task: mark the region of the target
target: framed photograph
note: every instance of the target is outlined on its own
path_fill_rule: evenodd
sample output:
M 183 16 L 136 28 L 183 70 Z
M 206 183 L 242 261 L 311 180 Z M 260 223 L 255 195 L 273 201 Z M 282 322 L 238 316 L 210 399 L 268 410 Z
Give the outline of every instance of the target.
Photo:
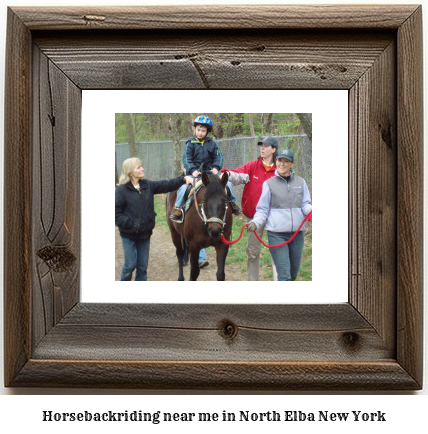
M 130 181 L 122 172 L 122 165 L 132 157 L 137 157 L 142 165 L 144 180 L 157 181 L 173 179 L 186 171 L 191 174 L 188 157 L 192 163 L 196 152 L 202 153 L 208 145 L 208 154 L 201 170 L 221 176 L 221 169 L 234 170 L 260 158 L 262 147 L 257 145 L 264 137 L 271 136 L 276 140 L 275 148 L 270 147 L 270 152 L 289 148 L 294 156 L 293 172 L 305 180 L 310 202 L 312 185 L 312 113 L 298 113 L 248 112 L 249 107 L 243 106 L 248 99 L 256 105 L 263 101 L 271 101 L 270 97 L 263 98 L 264 91 L 210 91 L 208 98 L 205 91 L 150 91 L 158 100 L 158 105 L 163 106 L 168 99 L 168 108 L 172 111 L 172 102 L 182 106 L 187 98 L 193 101 L 205 100 L 206 108 L 202 117 L 196 113 L 138 112 L 115 113 L 115 146 L 110 146 L 110 162 L 115 155 L 115 190 Z M 151 281 L 177 281 L 179 273 L 176 246 L 180 248 L 184 245 L 186 250 L 192 234 L 203 234 L 198 261 L 200 272 L 197 280 L 217 281 L 217 240 L 222 248 L 225 244 L 220 237 L 231 226 L 227 241 L 236 241 L 246 223 L 249 207 L 253 202 L 248 193 L 243 196 L 244 180 L 227 183 L 227 207 L 215 212 L 216 236 L 209 235 L 207 217 L 200 212 L 208 207 L 202 204 L 205 187 L 200 190 L 200 198 L 195 202 L 193 193 L 185 193 L 188 187 L 182 185 L 183 198 L 177 201 L 174 191 L 154 195 L 154 208 L 156 215 L 156 224 L 153 229 L 150 244 L 155 248 L 150 250 L 147 279 Z M 220 251 L 219 259 L 228 265 L 227 281 L 247 281 L 246 252 L 247 234 L 245 230 L 239 244 L 230 244 L 226 252 Z M 312 281 L 312 222 L 303 227 L 304 240 L 302 269 L 295 281 Z M 124 225 L 120 223 L 115 228 L 115 281 L 122 281 L 129 277 L 122 273 L 125 262 L 122 233 Z M 257 257 L 262 256 L 262 281 L 273 281 L 273 270 L 269 249 L 263 247 Z M 232 112 L 210 113 L 208 106 L 223 102 L 223 106 L 229 108 L 241 94 L 240 103 L 247 112 Z M 94 196 L 89 193 L 88 202 L 97 210 L 102 209 L 107 200 L 107 194 Z M 199 118 L 214 125 L 208 133 L 205 126 L 199 137 L 195 137 L 194 120 Z M 131 91 L 129 96 L 144 107 L 146 91 Z M 102 250 L 98 234 L 92 232 L 94 238 L 91 244 L 96 252 Z M 184 209 L 177 223 L 173 224 L 170 215 L 178 208 Z M 223 225 L 223 220 L 229 209 L 231 215 L 234 204 L 238 207 L 231 221 Z M 113 102 L 127 94 L 107 91 Z M 88 176 L 83 175 L 83 185 L 92 178 L 93 172 L 88 163 Z M 174 292 L 182 294 L 186 284 L 177 291 L 176 285 L 163 285 Z M 303 129 L 299 118 L 308 119 L 308 135 Z M 275 173 L 274 158 L 270 157 L 269 177 Z M 104 106 L 100 117 L 103 122 L 114 119 L 111 115 L 105 115 Z M 287 92 L 274 91 L 269 95 L 283 101 L 282 94 Z M 93 146 L 93 159 L 101 154 L 99 146 Z M 261 188 L 264 178 L 256 175 L 254 182 Z M 183 261 L 186 266 L 191 263 L 187 249 Z M 93 225 L 97 225 L 97 212 L 84 213 L 93 216 Z M 88 128 L 99 131 L 89 117 Z M 188 281 L 192 266 L 184 269 Z M 132 271 L 129 280 L 137 280 L 137 273 Z M 190 227 L 187 236 L 183 232 L 186 226 Z M 121 217 L 124 208 L 116 208 Z M 247 208 L 242 211 L 238 208 L 245 204 Z M 104 137 L 101 142 L 108 143 L 108 137 Z M 219 170 L 211 167 L 218 163 Z M 347 193 L 346 182 L 343 188 Z M 150 106 L 155 105 L 151 99 Z
M 416 390 L 422 388 L 423 197 L 422 10 L 418 5 L 292 6 L 266 6 L 94 7 L 8 8 L 6 62 L 4 251 L 5 383 L 6 387 L 85 387 L 160 389 L 345 390 Z M 208 93 L 216 91 L 345 90 L 348 97 L 348 171 L 347 234 L 335 228 L 335 173 L 327 158 L 324 185 L 331 193 L 332 206 L 321 211 L 331 213 L 331 224 L 318 228 L 334 237 L 348 238 L 348 251 L 335 254 L 347 256 L 347 300 L 339 303 L 267 303 L 231 302 L 227 295 L 219 303 L 161 302 L 114 303 L 82 301 L 82 190 L 99 186 L 82 184 L 82 91 L 102 90 L 198 90 Z M 335 255 L 331 256 L 331 270 L 326 270 L 320 290 L 330 284 L 329 274 L 334 272 Z M 106 272 L 103 266 L 94 266 L 93 275 Z
M 169 125 L 173 115 L 180 118 L 180 148 L 178 160 L 180 164 L 186 140 L 193 134 L 191 125 L 197 114 L 186 112 L 193 109 L 210 115 L 216 128 L 214 138 L 222 153 L 224 168 L 233 169 L 255 160 L 260 156 L 259 138 L 251 134 L 250 118 L 257 135 L 270 121 L 269 133 L 277 138 L 280 150 L 288 146 L 295 154 L 294 172 L 306 180 L 312 200 L 324 204 L 330 201 L 331 191 L 321 188 L 323 176 L 326 145 L 329 153 L 329 167 L 333 167 L 337 181 L 334 194 L 341 198 L 341 205 L 335 209 L 335 228 L 339 233 L 348 234 L 348 96 L 346 90 L 210 90 L 208 98 L 206 90 L 85 90 L 82 95 L 82 186 L 91 185 L 98 180 L 93 161 L 100 167 L 112 167 L 114 148 L 117 177 L 121 174 L 122 163 L 132 152 L 137 154 L 143 165 L 145 178 L 152 181 L 174 178 L 174 146 Z M 113 238 L 114 190 L 108 187 L 97 190 L 96 196 L 90 188 L 82 188 L 81 222 L 82 226 L 81 288 L 80 297 L 81 302 L 146 303 L 150 302 L 187 303 L 256 303 L 260 304 L 277 303 L 330 303 L 347 302 L 348 237 L 331 237 L 330 232 L 317 229 L 330 226 L 330 214 L 321 212 L 315 222 L 310 222 L 305 229 L 305 241 L 300 270 L 295 282 L 288 282 L 286 291 L 274 281 L 269 249 L 262 247 L 260 277 L 264 284 L 261 292 L 259 282 L 246 282 L 245 289 L 237 282 L 247 280 L 247 231 L 243 231 L 241 239 L 230 247 L 226 260 L 226 282 L 218 286 L 216 279 L 217 266 L 215 247 L 208 248 L 205 252 L 209 265 L 201 269 L 197 283 L 189 282 L 190 270 L 189 264 L 183 267 L 185 282 L 177 282 L 179 270 L 165 209 L 166 195 L 154 195 L 156 225 L 153 230 L 146 281 L 142 292 L 140 286 L 119 281 L 123 267 L 123 247 L 117 226 Z M 134 125 L 136 149 L 131 151 L 124 122 L 125 113 Z M 242 215 L 233 218 L 232 239 L 237 241 L 247 218 Z M 310 137 L 303 131 L 299 118 L 310 109 L 312 122 Z M 330 275 L 328 288 L 323 283 L 330 261 L 327 249 L 335 255 L 335 272 Z M 244 207 L 243 185 L 234 185 L 234 194 L 239 205 Z M 93 258 L 111 272 L 93 273 L 93 261 L 84 258 Z M 165 107 L 164 101 L 168 101 L 168 110 L 183 112 L 174 114 L 161 112 Z M 280 108 L 290 109 L 289 113 L 277 113 Z M 330 110 L 325 110 L 325 99 L 330 102 Z M 237 113 L 233 113 L 217 112 L 226 108 Z M 106 218 L 98 219 L 101 208 Z M 175 284 L 160 284 L 164 281 L 175 281 Z M 100 238 L 99 232 L 111 235 Z M 239 129 L 243 134 L 233 137 Z M 115 146 L 111 139 L 116 135 Z

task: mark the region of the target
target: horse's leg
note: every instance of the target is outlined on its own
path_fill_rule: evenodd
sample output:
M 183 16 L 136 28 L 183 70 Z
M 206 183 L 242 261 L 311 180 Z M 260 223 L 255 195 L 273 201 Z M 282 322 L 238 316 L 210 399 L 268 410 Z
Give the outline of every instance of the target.
M 179 270 L 179 274 L 178 281 L 184 281 L 183 264 L 183 259 L 185 254 L 185 250 L 181 247 L 181 243 L 177 246 L 176 247 L 176 254 L 178 262 Z
M 172 212 L 173 206 L 175 202 L 176 191 L 168 194 L 166 200 L 166 218 L 170 230 L 171 236 L 173 243 L 176 248 L 176 255 L 178 262 L 179 269 L 179 273 L 178 280 L 180 281 L 184 281 L 183 266 L 183 259 L 185 255 L 185 252 L 182 246 L 181 234 L 179 233 L 174 224 L 169 218 L 169 216 Z
M 217 279 L 217 281 L 225 281 L 225 263 L 228 252 L 229 246 L 222 242 L 218 244 L 217 244 L 215 248 L 216 248 L 217 271 L 216 275 Z
M 190 280 L 192 281 L 196 281 L 198 277 L 200 272 L 199 263 L 199 256 L 200 248 L 194 244 L 188 246 L 188 250 L 190 254 L 190 263 L 191 267 L 190 274 Z
M 174 229 L 172 221 L 170 225 L 171 237 L 174 245 L 176 249 L 176 255 L 178 262 L 179 269 L 179 273 L 178 280 L 180 281 L 184 281 L 183 266 L 183 259 L 185 255 L 185 251 L 182 246 L 181 241 L 181 237 L 179 233 Z
M 170 227 L 171 231 L 171 235 L 173 243 L 176 249 L 176 256 L 178 261 L 179 273 L 178 280 L 180 281 L 184 281 L 183 266 L 183 260 L 185 253 L 184 249 L 182 248 L 181 241 L 181 236 L 175 231 L 173 227 L 172 228 Z
M 182 264 L 183 262 L 183 266 L 187 265 L 188 259 L 189 254 L 187 245 L 188 244 L 184 243 L 184 254 Z

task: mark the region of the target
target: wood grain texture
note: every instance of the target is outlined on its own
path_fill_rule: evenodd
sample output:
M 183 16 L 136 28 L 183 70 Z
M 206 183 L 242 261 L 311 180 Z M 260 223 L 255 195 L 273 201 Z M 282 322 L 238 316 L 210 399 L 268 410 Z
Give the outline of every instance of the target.
M 31 131 L 29 127 L 31 120 L 30 88 L 31 78 L 31 65 L 30 61 L 31 39 L 29 31 L 14 14 L 9 10 L 7 28 L 7 44 L 5 68 L 5 116 L 4 197 L 5 204 L 4 211 L 4 284 L 5 360 L 4 367 L 5 381 L 9 382 L 22 368 L 30 357 L 31 334 L 30 330 L 31 304 L 31 233 L 30 194 L 31 172 L 22 168 L 31 166 Z M 16 181 L 16 173 L 21 173 L 20 182 Z
M 44 314 L 34 317 L 33 336 L 33 347 L 50 331 L 79 300 L 80 282 L 80 270 L 78 258 L 80 254 L 80 119 L 81 91 L 46 57 L 34 46 L 33 55 L 33 117 L 34 123 L 33 146 L 33 175 L 32 186 L 34 190 L 32 208 L 33 212 L 32 243 L 36 253 L 33 257 L 34 286 L 33 293 L 33 309 Z
M 213 305 L 102 305 L 84 304 L 76 307 L 39 345 L 33 354 L 34 358 L 40 359 L 101 360 L 178 361 L 190 363 L 194 361 L 275 362 L 280 361 L 365 361 L 374 357 L 378 360 L 393 359 L 394 353 L 385 346 L 380 336 L 361 316 L 353 307 L 347 304 L 328 306 L 288 306 L 268 305 L 264 306 L 244 305 L 235 306 Z M 227 326 L 235 329 L 232 334 L 227 333 Z
M 26 7 L 14 7 L 13 9 L 25 25 L 32 30 L 97 29 L 144 29 L 148 30 L 165 29 L 304 29 L 356 28 L 397 29 L 416 9 L 417 5 L 312 5 L 308 6 L 272 5 L 268 6 L 258 5 L 232 6 L 224 5 L 216 6 L 199 5 L 196 10 L 193 6 L 133 7 L 51 7 L 38 8 Z M 195 13 L 199 15 L 195 21 Z
M 350 98 L 353 103 L 350 111 L 351 125 L 356 130 L 350 137 L 350 180 L 352 188 L 350 214 L 351 278 L 350 301 L 383 338 L 385 345 L 393 349 L 395 345 L 396 317 L 396 306 L 395 295 L 396 289 L 397 245 L 396 231 L 397 181 L 397 164 L 396 111 L 395 107 L 396 91 L 395 59 L 396 55 L 395 43 L 391 42 L 369 70 L 362 76 L 351 90 Z
M 256 362 L 252 363 L 236 362 L 194 362 L 190 369 L 188 363 L 172 362 L 145 362 L 121 361 L 111 362 L 103 360 L 87 361 L 30 360 L 15 379 L 14 385 L 22 387 L 34 386 L 41 387 L 77 387 L 160 389 L 191 389 L 256 390 L 356 390 L 413 390 L 419 386 L 398 363 L 393 362 L 337 363 L 321 362 L 317 363 L 309 362 L 282 362 L 270 363 Z
M 6 75 L 5 172 L 5 308 L 5 385 L 18 386 L 263 389 L 417 389 L 422 387 L 422 95 L 421 12 L 417 6 L 311 6 L 198 8 L 198 14 L 215 19 L 192 21 L 193 7 L 135 8 L 9 8 Z M 266 89 L 349 89 L 349 242 L 349 303 L 334 305 L 111 305 L 79 303 L 80 195 L 80 132 L 81 90 L 91 88 Z M 19 188 L 11 180 L 24 161 L 31 169 Z M 204 29 L 203 36 L 188 36 L 188 29 Z
M 179 32 L 140 32 L 136 35 L 125 31 L 119 36 L 117 32 L 104 34 L 100 38 L 89 37 L 88 32 L 82 32 L 79 37 L 63 37 L 56 32 L 35 37 L 35 44 L 81 89 L 97 89 L 101 88 L 120 89 L 140 88 L 147 89 L 159 88 L 178 89 L 256 89 L 260 88 L 267 89 L 349 89 L 370 68 L 394 38 L 394 34 L 387 31 L 381 34 L 367 31 L 359 32 L 282 31 L 258 32 L 256 36 L 253 31 L 211 31 L 196 34 Z
M 422 31 L 422 8 L 419 8 L 400 28 L 398 35 L 398 45 L 400 49 L 398 59 L 398 85 L 397 89 L 398 109 L 398 140 L 401 145 L 398 150 L 398 203 L 397 218 L 398 248 L 401 254 L 398 264 L 397 300 L 400 307 L 397 322 L 398 360 L 409 373 L 418 379 L 422 378 L 423 362 L 423 347 L 414 343 L 422 341 L 423 319 L 423 275 L 420 271 L 423 267 L 423 157 L 423 98 Z

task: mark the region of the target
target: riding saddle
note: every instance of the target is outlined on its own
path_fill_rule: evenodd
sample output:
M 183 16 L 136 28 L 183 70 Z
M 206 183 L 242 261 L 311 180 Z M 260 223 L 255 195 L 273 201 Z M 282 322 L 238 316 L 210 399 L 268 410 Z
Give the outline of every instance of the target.
M 184 220 L 184 215 L 194 202 L 193 187 L 192 185 L 188 185 L 187 189 L 186 189 L 184 197 L 186 198 L 183 208 L 183 218 Z M 195 185 L 195 193 L 197 194 L 202 186 L 202 180 L 198 180 Z M 225 191 L 227 197 L 229 201 L 230 194 L 230 191 L 228 186 L 226 186 Z
M 183 207 L 183 213 L 187 212 L 187 211 L 190 207 L 194 201 L 193 191 L 193 187 L 192 185 L 188 185 L 184 197 L 186 198 L 185 203 Z M 202 186 L 202 180 L 198 180 L 195 185 L 195 193 L 197 194 L 200 189 Z

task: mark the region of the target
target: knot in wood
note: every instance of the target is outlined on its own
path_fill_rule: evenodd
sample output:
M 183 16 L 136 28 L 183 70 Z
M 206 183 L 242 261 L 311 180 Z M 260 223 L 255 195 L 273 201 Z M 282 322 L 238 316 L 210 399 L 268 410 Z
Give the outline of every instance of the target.
M 361 343 L 361 339 L 359 335 L 357 333 L 353 332 L 346 332 L 342 334 L 341 339 L 343 345 L 349 350 L 354 350 L 358 349 Z
M 236 336 L 238 331 L 238 327 L 235 324 L 228 320 L 224 320 L 220 322 L 219 326 L 220 334 L 226 339 L 232 339 Z
M 392 134 L 393 136 L 392 130 L 392 126 L 388 121 L 385 125 L 380 124 L 379 123 L 378 128 L 380 132 L 382 140 L 390 150 L 393 148 L 393 141 Z
M 37 251 L 37 255 L 45 262 L 51 271 L 64 272 L 70 269 L 76 260 L 75 256 L 67 247 L 49 246 L 45 246 Z

